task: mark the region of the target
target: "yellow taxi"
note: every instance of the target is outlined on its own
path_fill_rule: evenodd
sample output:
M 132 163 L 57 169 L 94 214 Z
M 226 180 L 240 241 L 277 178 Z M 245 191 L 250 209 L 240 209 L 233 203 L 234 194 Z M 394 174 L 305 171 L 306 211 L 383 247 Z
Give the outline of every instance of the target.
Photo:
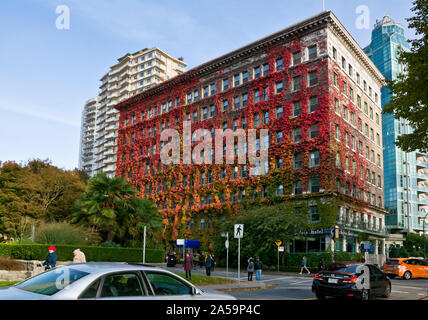
M 397 276 L 401 277 L 406 280 L 413 278 L 420 278 L 424 277 L 428 278 L 428 261 L 423 259 L 415 258 L 392 258 L 387 260 L 384 267 L 384 271 L 388 276 L 388 277 L 392 279 Z

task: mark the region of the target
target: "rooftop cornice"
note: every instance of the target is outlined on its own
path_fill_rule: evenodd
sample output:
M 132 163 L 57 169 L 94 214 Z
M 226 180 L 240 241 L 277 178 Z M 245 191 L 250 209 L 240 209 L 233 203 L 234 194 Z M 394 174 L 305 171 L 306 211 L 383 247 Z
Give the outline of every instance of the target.
M 339 36 L 340 36 L 361 61 L 370 71 L 381 84 L 384 77 L 345 28 L 331 11 L 326 11 L 258 40 L 226 54 L 207 62 L 184 73 L 161 83 L 154 87 L 144 91 L 120 102 L 113 107 L 119 110 L 125 109 L 129 106 L 138 103 L 147 98 L 165 90 L 178 86 L 188 81 L 201 76 L 216 72 L 238 59 L 242 59 L 268 47 L 280 41 L 289 40 L 291 41 L 298 36 L 325 27 L 329 27 Z

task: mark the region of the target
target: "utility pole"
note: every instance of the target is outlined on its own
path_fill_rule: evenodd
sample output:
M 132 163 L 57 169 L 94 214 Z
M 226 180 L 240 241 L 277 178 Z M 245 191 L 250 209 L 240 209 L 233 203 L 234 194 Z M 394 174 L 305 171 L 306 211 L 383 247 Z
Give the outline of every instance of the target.
M 145 264 L 145 257 L 146 241 L 146 226 L 144 226 L 144 233 L 143 248 L 143 264 Z

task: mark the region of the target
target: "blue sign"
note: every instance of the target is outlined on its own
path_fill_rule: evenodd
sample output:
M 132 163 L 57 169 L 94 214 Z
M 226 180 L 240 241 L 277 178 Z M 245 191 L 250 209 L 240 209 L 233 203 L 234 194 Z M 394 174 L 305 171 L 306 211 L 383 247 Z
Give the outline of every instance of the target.
M 200 241 L 194 240 L 189 240 L 185 239 L 184 242 L 184 247 L 187 248 L 200 248 Z M 183 244 L 177 244 L 177 240 L 176 242 L 176 246 L 179 247 L 183 247 Z

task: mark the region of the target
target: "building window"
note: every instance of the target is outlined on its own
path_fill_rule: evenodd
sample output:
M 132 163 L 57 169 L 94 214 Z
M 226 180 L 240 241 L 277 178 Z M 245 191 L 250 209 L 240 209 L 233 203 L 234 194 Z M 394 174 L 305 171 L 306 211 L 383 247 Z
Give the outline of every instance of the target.
M 316 177 L 311 177 L 309 182 L 310 188 L 310 192 L 314 193 L 315 192 L 319 192 L 320 190 L 320 179 L 317 175 Z
M 254 79 L 259 78 L 261 75 L 261 70 L 260 66 L 258 66 L 254 68 L 254 72 L 253 75 Z
M 276 191 L 276 195 L 280 196 L 284 195 L 284 190 L 283 185 L 279 185 Z
M 234 74 L 234 85 L 235 87 L 240 85 L 241 77 L 241 75 L 240 74 L 236 74 L 235 76 Z
M 296 127 L 298 128 L 293 128 L 292 132 L 293 138 L 293 142 L 295 143 L 299 143 L 301 141 L 302 135 L 302 128 L 300 127 Z
M 241 97 L 242 97 L 242 107 L 246 107 L 247 106 L 248 98 L 248 93 L 243 93 Z
M 313 45 L 308 48 L 309 60 L 312 60 L 317 58 L 317 45 Z
M 301 52 L 299 51 L 295 52 L 294 52 L 292 57 L 293 65 L 294 66 L 295 66 L 301 63 Z
M 294 182 L 293 187 L 293 193 L 296 195 L 302 194 L 303 192 L 302 185 L 302 181 L 298 180 Z
M 310 206 L 310 211 L 311 221 L 313 222 L 320 221 L 320 217 L 319 213 L 318 208 L 317 206 Z
M 293 165 L 294 169 L 301 169 L 302 167 L 302 153 L 300 152 L 298 153 L 294 153 L 293 161 Z
M 277 107 L 276 110 L 276 118 L 279 118 L 283 116 L 283 107 Z
M 295 76 L 294 78 L 293 76 L 292 89 L 294 91 L 296 91 L 301 89 L 301 77 L 299 76 Z
M 227 90 L 229 87 L 229 80 L 228 79 L 224 79 L 223 82 L 223 90 Z
M 281 80 L 280 82 L 276 82 L 275 85 L 275 93 L 278 94 L 282 92 L 283 88 L 283 83 Z
M 254 113 L 253 122 L 253 127 L 258 127 L 260 124 L 259 118 L 259 114 L 257 112 L 255 115 Z
M 228 109 L 229 105 L 228 100 L 223 100 L 223 112 L 228 111 Z
M 334 78 L 333 76 L 334 83 L 334 86 L 338 87 L 338 77 L 337 73 L 335 73 L 333 74 Z
M 259 89 L 256 89 L 253 91 L 254 95 L 254 99 L 253 97 L 254 103 L 256 103 L 260 101 L 260 93 Z
M 294 101 L 292 104 L 293 113 L 292 113 L 294 118 L 295 117 L 301 114 L 301 105 L 300 101 Z
M 242 73 L 242 79 L 243 83 L 249 82 L 248 81 L 248 72 L 246 71 Z
M 320 154 L 318 150 L 317 150 L 310 152 L 309 165 L 309 167 L 316 167 L 320 165 Z
M 312 71 L 314 72 L 309 72 L 308 74 L 308 78 L 309 86 L 314 86 L 318 84 L 317 71 Z
M 316 96 L 309 98 L 309 112 L 311 113 L 317 110 L 318 110 L 319 105 L 318 104 L 318 98 Z
M 276 71 L 279 71 L 283 69 L 283 62 L 282 58 L 280 58 L 276 60 Z
M 263 75 L 266 76 L 269 72 L 269 64 L 267 63 L 263 65 Z
M 318 129 L 318 124 L 313 124 L 315 125 L 310 126 L 309 131 L 309 138 L 312 139 L 317 138 L 319 134 Z
M 337 49 L 334 47 L 332 47 L 333 59 L 336 60 L 337 60 Z

